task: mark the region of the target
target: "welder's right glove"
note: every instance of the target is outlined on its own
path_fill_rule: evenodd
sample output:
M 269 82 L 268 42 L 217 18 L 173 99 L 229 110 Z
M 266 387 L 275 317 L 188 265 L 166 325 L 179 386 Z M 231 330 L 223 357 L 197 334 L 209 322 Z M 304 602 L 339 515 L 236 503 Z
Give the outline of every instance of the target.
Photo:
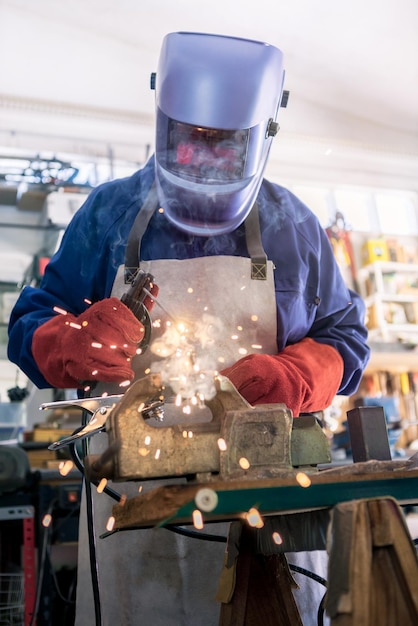
M 117 382 L 131 381 L 135 376 L 130 361 L 136 353 L 139 343 L 144 336 L 144 327 L 130 310 L 118 298 L 113 297 L 98 301 L 77 317 L 69 313 L 57 315 L 38 327 L 34 333 L 32 343 L 32 353 L 39 370 L 50 385 L 57 388 L 81 388 L 84 381 Z

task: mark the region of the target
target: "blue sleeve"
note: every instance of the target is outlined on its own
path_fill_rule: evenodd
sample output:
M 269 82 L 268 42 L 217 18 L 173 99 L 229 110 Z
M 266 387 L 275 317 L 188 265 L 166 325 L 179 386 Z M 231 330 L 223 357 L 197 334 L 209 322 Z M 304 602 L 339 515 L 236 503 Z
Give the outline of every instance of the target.
M 28 286 L 23 289 L 11 315 L 9 325 L 8 358 L 19 366 L 22 370 L 37 387 L 42 388 L 50 386 L 40 373 L 32 356 L 31 346 L 33 334 L 38 327 L 55 315 L 54 307 L 58 307 L 76 315 L 84 311 L 90 303 L 110 296 L 117 268 L 123 263 L 127 237 L 138 208 L 138 197 L 133 188 L 136 181 L 129 179 L 104 184 L 92 191 L 84 204 L 75 215 L 66 230 L 59 248 L 46 267 L 45 274 L 39 287 Z
M 265 182 L 261 195 L 263 242 L 269 257 L 274 260 L 278 327 L 278 347 L 279 351 L 286 345 L 296 343 L 307 336 L 317 341 L 331 345 L 340 353 L 344 362 L 344 373 L 339 394 L 350 395 L 356 391 L 370 356 L 370 349 L 366 342 L 368 333 L 365 323 L 365 306 L 361 297 L 347 288 L 337 264 L 328 238 L 315 215 L 292 193 L 276 185 Z

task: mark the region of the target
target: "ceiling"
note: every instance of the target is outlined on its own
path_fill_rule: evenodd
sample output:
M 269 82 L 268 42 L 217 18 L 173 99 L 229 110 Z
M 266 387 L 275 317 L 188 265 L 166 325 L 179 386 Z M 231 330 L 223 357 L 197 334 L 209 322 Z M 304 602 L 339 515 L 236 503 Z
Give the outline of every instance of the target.
M 280 113 L 281 137 L 302 139 L 305 158 L 309 151 L 309 138 L 322 142 L 323 146 L 335 144 L 395 154 L 408 161 L 407 167 L 414 169 L 418 162 L 418 0 L 212 0 L 208 2 L 193 0 L 69 0 L 0 0 L 0 147 L 30 145 L 35 134 L 40 147 L 48 136 L 96 140 L 107 137 L 109 142 L 119 142 L 119 150 L 133 142 L 149 142 L 153 125 L 153 95 L 149 88 L 149 74 L 156 69 L 162 38 L 170 31 L 187 30 L 227 34 L 262 40 L 282 48 L 285 56 L 286 87 L 290 92 L 289 107 Z M 290 146 L 289 158 L 297 159 Z

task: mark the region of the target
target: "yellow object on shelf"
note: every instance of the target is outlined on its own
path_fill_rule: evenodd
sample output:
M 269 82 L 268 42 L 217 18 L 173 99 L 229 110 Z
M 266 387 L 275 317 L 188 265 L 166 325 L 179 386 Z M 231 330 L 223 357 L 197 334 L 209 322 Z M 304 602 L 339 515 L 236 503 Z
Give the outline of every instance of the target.
M 367 240 L 363 247 L 363 264 L 367 265 L 376 261 L 389 261 L 389 251 L 387 241 L 383 238 L 379 238 L 377 239 L 371 239 Z

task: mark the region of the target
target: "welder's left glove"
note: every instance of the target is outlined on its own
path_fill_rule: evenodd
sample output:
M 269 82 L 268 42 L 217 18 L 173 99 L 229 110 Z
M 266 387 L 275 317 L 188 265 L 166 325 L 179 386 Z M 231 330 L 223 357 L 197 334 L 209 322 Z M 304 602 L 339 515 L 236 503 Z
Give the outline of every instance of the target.
M 277 355 L 252 354 L 242 358 L 233 365 L 220 372 L 224 376 L 228 377 L 243 397 L 252 405 L 258 404 L 283 403 L 297 416 L 301 413 L 323 410 L 329 406 L 337 392 L 342 380 L 344 366 L 342 357 L 335 348 L 329 345 L 317 342 L 310 338 L 305 338 L 301 342 L 286 347 L 282 352 Z

